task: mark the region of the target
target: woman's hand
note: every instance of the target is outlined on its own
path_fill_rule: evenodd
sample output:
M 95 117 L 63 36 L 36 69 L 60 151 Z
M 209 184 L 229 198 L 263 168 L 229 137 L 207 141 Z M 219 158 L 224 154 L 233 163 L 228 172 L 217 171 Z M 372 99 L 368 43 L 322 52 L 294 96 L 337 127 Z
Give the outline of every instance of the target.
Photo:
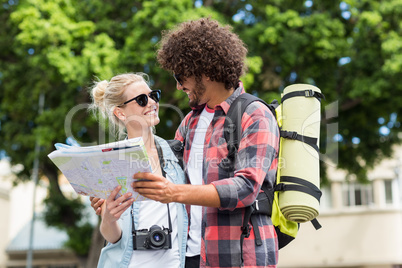
M 109 222 L 109 223 L 117 221 L 126 209 L 130 207 L 134 201 L 134 198 L 129 198 L 133 195 L 131 193 L 127 193 L 123 195 L 116 199 L 115 199 L 117 195 L 121 189 L 120 185 L 113 190 L 106 201 L 106 204 L 101 212 L 102 217 L 103 221 Z
M 129 208 L 134 201 L 134 198 L 129 198 L 133 195 L 131 193 L 127 193 L 115 199 L 117 195 L 121 189 L 120 185 L 113 190 L 107 200 L 103 203 L 101 211 L 102 221 L 101 220 L 100 230 L 105 239 L 111 243 L 115 243 L 119 241 L 122 236 L 122 231 L 117 221 L 126 209 Z M 92 201 L 96 204 L 99 200 L 98 201 L 93 199 Z
M 101 215 L 101 209 L 102 211 L 101 207 L 105 200 L 100 198 L 92 197 L 91 195 L 90 199 L 91 203 L 91 208 L 92 206 L 94 210 L 97 216 Z
M 100 198 L 94 197 L 91 196 L 90 199 L 91 203 L 91 207 L 93 208 L 97 216 L 101 215 L 102 211 L 102 206 L 105 200 Z M 131 193 L 127 193 L 123 195 L 125 201 L 126 200 L 130 198 L 132 194 Z M 132 204 L 126 204 L 129 206 Z M 115 196 L 114 197 L 115 199 Z

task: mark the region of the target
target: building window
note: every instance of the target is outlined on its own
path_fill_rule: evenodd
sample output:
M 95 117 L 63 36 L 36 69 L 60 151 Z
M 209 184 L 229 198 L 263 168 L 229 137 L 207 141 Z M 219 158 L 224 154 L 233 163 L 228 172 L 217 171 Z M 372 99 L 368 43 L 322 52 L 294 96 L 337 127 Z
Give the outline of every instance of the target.
M 325 186 L 321 187 L 321 189 L 322 194 L 320 200 L 320 210 L 324 211 L 329 210 L 331 209 L 333 205 L 332 204 L 332 197 L 331 188 L 328 186 Z
M 391 180 L 384 180 L 385 194 L 385 198 L 386 204 L 393 204 L 393 191 L 392 187 L 393 185 L 393 181 Z
M 373 203 L 373 194 L 372 185 L 370 184 L 364 185 L 356 183 L 345 183 L 343 189 L 343 205 L 348 207 L 363 206 L 367 206 Z

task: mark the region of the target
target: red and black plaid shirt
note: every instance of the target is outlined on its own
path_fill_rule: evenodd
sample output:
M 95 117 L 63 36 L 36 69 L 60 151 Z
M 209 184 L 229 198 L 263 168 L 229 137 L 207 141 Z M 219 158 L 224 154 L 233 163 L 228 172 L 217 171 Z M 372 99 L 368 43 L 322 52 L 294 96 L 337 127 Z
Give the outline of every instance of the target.
M 266 106 L 259 102 L 254 102 L 248 106 L 242 117 L 242 130 L 238 153 L 235 164 L 234 177 L 228 174 L 233 174 L 233 170 L 229 171 L 222 167 L 221 162 L 228 154 L 227 145 L 223 132 L 224 120 L 231 104 L 235 98 L 245 91 L 240 85 L 227 100 L 214 107 L 214 117 L 206 132 L 203 156 L 203 184 L 213 184 L 217 189 L 221 203 L 221 208 L 203 207 L 201 257 L 201 267 L 240 267 L 241 263 L 240 245 L 241 229 L 243 222 L 245 208 L 254 202 L 264 180 L 268 181 L 270 187 L 274 184 L 277 165 L 277 159 L 279 139 L 279 130 L 275 118 Z M 244 267 L 276 267 L 278 256 L 277 236 L 270 218 L 266 216 L 258 216 L 258 224 L 263 245 L 256 247 L 254 232 L 251 231 L 250 236 L 244 239 L 243 248 Z M 188 114 L 177 130 L 175 139 L 183 141 L 185 136 L 184 162 L 188 163 L 190 151 L 199 117 L 204 106 L 199 106 Z

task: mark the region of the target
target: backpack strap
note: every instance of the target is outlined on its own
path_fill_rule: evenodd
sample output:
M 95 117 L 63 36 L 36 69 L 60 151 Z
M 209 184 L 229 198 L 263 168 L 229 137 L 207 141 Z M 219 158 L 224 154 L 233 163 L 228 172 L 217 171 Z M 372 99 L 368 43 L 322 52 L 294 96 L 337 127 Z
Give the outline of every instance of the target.
M 243 254 L 243 244 L 244 238 L 248 238 L 250 234 L 251 228 L 249 224 L 248 223 L 253 212 L 253 210 L 252 206 L 248 206 L 250 207 L 246 207 L 246 208 L 243 221 L 243 226 L 241 227 L 242 233 L 240 239 L 240 243 L 241 261 L 241 267 L 242 267 L 244 263 Z
M 188 125 L 190 121 L 190 119 L 196 114 L 192 113 L 194 114 L 187 120 L 185 127 L 185 131 L 183 136 L 183 140 L 182 142 L 178 140 L 173 139 L 167 140 L 166 141 L 170 147 L 174 154 L 178 160 L 180 166 L 183 170 L 184 172 L 185 168 L 183 158 L 184 151 L 184 147 L 186 143 L 186 137 L 188 133 L 189 128 Z
M 319 148 L 317 144 L 317 138 L 314 138 L 302 135 L 294 131 L 290 131 L 282 130 L 280 132 L 281 137 L 289 139 L 297 140 L 305 143 L 309 145 L 319 153 Z M 302 96 L 307 98 L 314 97 L 319 101 L 321 101 L 321 99 L 325 99 L 325 96 L 320 92 L 314 91 L 310 89 L 305 90 L 297 91 L 290 92 L 284 95 L 281 100 L 282 103 L 286 100 L 293 97 L 298 97 Z
M 325 99 L 325 96 L 320 92 L 314 91 L 310 89 L 308 89 L 306 90 L 296 91 L 290 92 L 286 94 L 282 97 L 281 102 L 282 103 L 286 100 L 292 97 L 300 96 L 309 97 L 313 97 L 317 98 L 317 100 L 321 101 L 321 99 Z
M 275 191 L 297 191 L 306 193 L 312 196 L 318 200 L 319 203 L 322 193 L 320 189 L 312 183 L 306 180 L 300 178 L 289 176 L 281 176 L 280 179 L 281 183 L 277 184 L 275 187 Z M 287 182 L 293 184 L 285 184 L 281 182 Z
M 319 203 L 322 193 L 320 189 L 310 182 L 306 180 L 300 178 L 289 176 L 281 176 L 280 179 L 281 183 L 277 184 L 275 187 L 275 191 L 296 191 L 303 192 L 312 196 L 318 200 Z M 315 229 L 317 230 L 321 228 L 322 227 L 321 225 L 315 217 L 311 222 Z M 291 184 L 284 184 L 283 182 L 293 183 Z
M 169 145 L 172 151 L 178 160 L 179 162 L 180 167 L 184 170 L 183 155 L 185 140 L 182 142 L 178 140 L 172 139 L 170 140 L 166 140 L 166 141 Z
M 280 130 L 280 136 L 284 138 L 301 141 L 309 145 L 319 153 L 319 148 L 317 144 L 317 138 L 314 138 L 298 134 L 297 132 L 293 131 Z
M 234 162 L 240 142 L 242 130 L 241 121 L 243 115 L 248 105 L 254 101 L 258 101 L 266 105 L 275 117 L 275 109 L 280 104 L 275 100 L 270 104 L 255 96 L 248 93 L 243 93 L 238 96 L 233 102 L 230 106 L 224 124 L 224 137 L 227 143 L 228 155 L 227 159 L 234 164 Z

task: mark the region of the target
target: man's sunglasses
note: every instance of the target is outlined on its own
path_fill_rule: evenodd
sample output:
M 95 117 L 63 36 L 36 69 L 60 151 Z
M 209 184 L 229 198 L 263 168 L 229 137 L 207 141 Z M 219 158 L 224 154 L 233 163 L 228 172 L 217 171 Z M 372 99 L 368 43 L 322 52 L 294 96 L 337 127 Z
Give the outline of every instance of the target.
M 173 74 L 173 76 L 177 82 L 178 82 L 180 86 L 183 86 L 183 79 L 182 79 L 180 74 Z
M 148 96 L 157 103 L 160 101 L 161 95 L 161 90 L 152 90 L 148 95 L 146 94 L 141 94 L 127 101 L 120 105 L 121 106 L 122 106 L 131 102 L 135 100 L 141 107 L 145 107 L 148 103 Z

